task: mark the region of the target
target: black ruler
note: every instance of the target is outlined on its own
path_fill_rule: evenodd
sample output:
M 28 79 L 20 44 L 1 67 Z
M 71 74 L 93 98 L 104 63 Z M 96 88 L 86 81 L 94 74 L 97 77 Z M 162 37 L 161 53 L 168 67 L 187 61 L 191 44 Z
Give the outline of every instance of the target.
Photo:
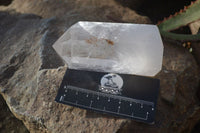
M 101 72 L 97 72 L 80 70 L 67 69 L 64 77 L 55 100 L 57 102 L 85 109 L 93 110 L 99 112 L 106 113 L 122 117 L 136 120 L 148 123 L 153 123 L 155 115 L 157 100 L 159 88 L 159 80 L 157 79 L 147 77 L 131 75 L 123 74 L 117 74 Z

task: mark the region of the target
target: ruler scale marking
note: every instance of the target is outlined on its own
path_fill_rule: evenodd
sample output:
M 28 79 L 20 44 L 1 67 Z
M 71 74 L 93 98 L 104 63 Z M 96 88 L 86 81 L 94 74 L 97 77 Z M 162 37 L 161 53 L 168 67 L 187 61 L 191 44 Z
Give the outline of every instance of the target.
M 58 92 L 56 99 L 57 102 L 82 108 L 110 114 L 117 116 L 119 116 L 149 123 L 153 123 L 154 121 L 156 102 L 158 93 L 159 85 L 158 80 L 144 77 L 134 76 L 128 76 L 124 75 L 120 75 L 124 81 L 124 87 L 122 87 L 122 90 L 114 91 L 107 90 L 110 88 L 101 87 L 99 81 L 101 76 L 98 76 L 98 74 L 105 75 L 101 73 L 97 73 L 97 77 L 95 72 L 83 71 L 85 72 L 70 69 L 67 70 L 62 83 Z M 150 91 L 146 89 L 152 89 L 148 86 L 155 86 L 154 92 L 150 92 Z M 144 81 L 150 85 L 146 85 L 142 82 L 141 78 L 144 78 Z M 130 91 L 128 87 L 132 84 L 133 85 L 130 89 Z M 133 81 L 132 81 L 128 78 L 133 78 Z M 149 95 L 144 95 L 143 92 L 147 94 Z M 114 82 L 111 79 L 110 82 Z M 139 81 L 142 84 L 138 84 Z M 142 89 L 137 91 L 136 89 Z M 88 81 L 92 79 L 93 81 Z M 155 93 L 155 95 L 150 95 Z M 133 94 L 132 96 L 129 94 Z

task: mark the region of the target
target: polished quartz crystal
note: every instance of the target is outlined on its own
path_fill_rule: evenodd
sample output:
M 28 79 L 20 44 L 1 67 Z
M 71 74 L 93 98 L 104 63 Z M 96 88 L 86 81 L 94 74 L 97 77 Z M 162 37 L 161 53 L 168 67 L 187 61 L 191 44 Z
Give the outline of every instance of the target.
M 56 51 L 64 60 L 68 65 L 69 68 L 74 69 L 90 70 L 95 71 L 117 73 L 131 74 L 147 76 L 153 76 L 157 74 L 161 69 L 162 65 L 163 51 L 163 45 L 159 31 L 156 25 L 139 24 L 119 23 L 93 22 L 80 21 L 69 28 L 55 43 L 53 47 Z

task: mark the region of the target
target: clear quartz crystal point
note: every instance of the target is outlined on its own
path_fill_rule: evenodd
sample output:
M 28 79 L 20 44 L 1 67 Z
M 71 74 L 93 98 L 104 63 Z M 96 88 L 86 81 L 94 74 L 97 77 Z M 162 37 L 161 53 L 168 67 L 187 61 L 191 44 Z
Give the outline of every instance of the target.
M 147 76 L 153 76 L 157 74 L 161 69 L 162 65 L 163 51 L 163 45 L 159 31 L 156 25 L 139 24 L 119 23 L 95 22 L 80 21 L 72 26 L 57 40 L 53 46 L 57 53 L 61 56 L 71 69 L 78 69 L 98 71 L 104 72 L 119 73 L 140 75 Z

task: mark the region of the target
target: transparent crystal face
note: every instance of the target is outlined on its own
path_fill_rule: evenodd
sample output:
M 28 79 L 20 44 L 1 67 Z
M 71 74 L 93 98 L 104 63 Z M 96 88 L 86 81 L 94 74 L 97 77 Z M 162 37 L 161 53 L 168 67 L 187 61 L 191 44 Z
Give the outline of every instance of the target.
M 56 51 L 65 61 L 70 69 L 79 69 L 99 71 L 106 72 L 119 73 L 140 75 L 149 76 L 153 76 L 157 74 L 161 69 L 162 65 L 163 51 L 163 44 L 160 35 L 159 31 L 156 25 L 137 24 L 117 23 L 93 22 L 80 21 L 69 28 L 55 43 L 53 47 Z

